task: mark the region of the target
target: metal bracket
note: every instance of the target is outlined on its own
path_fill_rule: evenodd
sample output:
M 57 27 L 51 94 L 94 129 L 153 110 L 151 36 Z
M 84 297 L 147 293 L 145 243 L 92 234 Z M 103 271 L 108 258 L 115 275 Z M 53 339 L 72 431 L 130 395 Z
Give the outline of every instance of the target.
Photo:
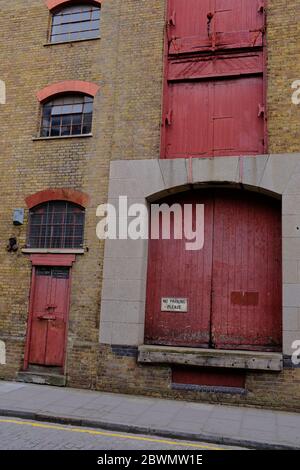
M 264 0 L 259 0 L 258 12 L 259 13 L 264 13 L 265 11 L 265 4 Z
M 175 27 L 176 25 L 176 13 L 174 10 L 169 18 L 168 23 L 167 21 L 168 26 L 172 26 Z
M 258 107 L 258 117 L 264 117 L 265 115 L 265 106 L 261 104 L 259 104 Z
M 173 115 L 172 111 L 170 111 L 166 114 L 165 119 L 165 124 L 169 126 L 172 124 L 172 113 Z

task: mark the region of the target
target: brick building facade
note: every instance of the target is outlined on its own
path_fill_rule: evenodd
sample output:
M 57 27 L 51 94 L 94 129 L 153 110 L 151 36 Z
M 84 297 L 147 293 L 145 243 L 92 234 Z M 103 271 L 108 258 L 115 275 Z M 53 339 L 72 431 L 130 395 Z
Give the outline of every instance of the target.
M 101 390 L 238 404 L 247 404 L 300 410 L 300 369 L 291 363 L 292 343 L 300 338 L 300 278 L 299 209 L 300 183 L 299 140 L 299 106 L 291 104 L 292 83 L 300 77 L 298 16 L 300 9 L 299 1 L 269 0 L 266 9 L 267 32 L 264 36 L 267 132 L 268 146 L 266 155 L 241 155 L 210 158 L 161 158 L 161 144 L 164 77 L 166 73 L 166 22 L 170 22 L 166 0 L 112 0 L 101 3 L 100 33 L 91 38 L 67 39 L 51 43 L 52 17 L 77 2 L 31 0 L 29 8 L 22 0 L 0 1 L 1 19 L 0 79 L 6 83 L 6 105 L 0 105 L 0 186 L 2 206 L 0 225 L 0 339 L 6 350 L 6 365 L 0 365 L 0 377 L 6 379 L 35 380 Z M 281 351 L 204 350 L 167 344 L 144 344 L 147 278 L 148 242 L 144 240 L 99 241 L 96 235 L 96 207 L 108 201 L 114 203 L 120 195 L 127 195 L 130 202 L 144 203 L 187 191 L 219 187 L 262 194 L 282 202 L 282 264 L 283 268 L 282 347 Z M 71 267 L 69 314 L 66 318 L 66 343 L 62 368 L 50 362 L 51 370 L 30 366 L 30 345 L 28 330 L 33 294 L 33 279 L 40 266 Z M 30 211 L 40 205 L 54 200 L 65 201 L 85 209 L 84 244 L 79 248 L 29 248 L 28 243 L 28 223 Z M 94 101 L 92 131 L 81 135 L 40 135 L 41 109 L 51 100 L 70 95 L 91 97 Z M 202 377 L 199 383 L 189 379 L 176 381 L 176 374 L 182 368 Z M 24 208 L 24 225 L 13 225 L 13 211 Z M 18 250 L 6 251 L 11 238 L 16 238 Z M 101 2 L 82 2 L 97 9 Z M 236 385 L 228 387 L 227 374 Z

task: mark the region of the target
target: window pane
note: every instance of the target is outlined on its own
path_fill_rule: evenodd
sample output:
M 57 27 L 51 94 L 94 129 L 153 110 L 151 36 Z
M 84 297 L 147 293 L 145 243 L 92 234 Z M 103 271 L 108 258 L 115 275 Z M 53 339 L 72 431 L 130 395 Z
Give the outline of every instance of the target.
M 92 120 L 93 98 L 89 96 L 78 94 L 68 94 L 55 99 L 48 102 L 43 106 L 40 135 L 43 137 L 54 136 L 79 135 L 83 133 L 90 133 Z M 84 130 L 82 127 L 83 117 L 84 119 Z
M 80 39 L 87 39 L 95 37 L 98 37 L 100 29 L 100 9 L 101 8 L 89 5 L 77 5 L 64 8 L 57 13 L 53 15 L 51 35 L 51 41 L 55 42 L 72 41 Z
M 55 115 L 61 115 L 62 113 L 62 106 L 53 106 L 52 109 L 52 113 L 50 113 L 54 116 Z
M 81 125 L 82 121 L 82 114 L 74 114 L 72 117 L 72 121 L 73 125 Z
M 59 116 L 53 116 L 52 118 L 51 125 L 52 123 L 52 127 L 60 126 L 61 122 L 61 117 Z
M 81 104 L 76 104 L 74 105 L 73 106 L 72 112 L 75 114 L 84 112 L 83 111 L 83 105 Z
M 84 106 L 84 113 L 92 113 L 93 111 L 93 102 L 89 103 L 86 103 Z
M 78 125 L 73 125 L 72 128 L 72 135 L 81 135 L 82 133 L 82 129 L 80 124 L 80 126 Z
M 92 15 L 92 19 L 95 19 L 93 20 L 98 19 L 99 21 L 100 17 L 100 9 L 95 9 L 97 10 L 93 10 Z
M 51 136 L 59 136 L 60 134 L 60 128 L 58 127 L 52 127 L 51 130 Z
M 83 134 L 86 134 L 91 132 L 92 122 L 92 116 L 89 114 L 85 115 L 84 114 L 83 127 L 83 131 L 82 129 Z
M 48 128 L 43 128 L 41 133 L 41 137 L 49 137 L 50 129 Z

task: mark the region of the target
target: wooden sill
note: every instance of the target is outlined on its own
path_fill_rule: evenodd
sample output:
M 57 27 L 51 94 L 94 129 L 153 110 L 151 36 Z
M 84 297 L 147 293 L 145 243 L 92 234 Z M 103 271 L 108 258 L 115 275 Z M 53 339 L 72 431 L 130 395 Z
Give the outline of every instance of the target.
M 219 350 L 195 348 L 142 345 L 138 349 L 138 362 L 143 363 L 175 364 L 180 365 L 204 367 L 211 367 L 269 371 L 281 371 L 283 368 L 283 357 L 282 353 L 234 350 Z

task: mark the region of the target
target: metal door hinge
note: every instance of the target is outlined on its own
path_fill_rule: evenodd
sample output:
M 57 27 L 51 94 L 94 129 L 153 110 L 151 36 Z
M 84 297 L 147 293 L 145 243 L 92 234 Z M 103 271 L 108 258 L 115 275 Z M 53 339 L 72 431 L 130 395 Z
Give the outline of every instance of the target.
M 257 12 L 258 10 L 258 13 L 264 13 L 265 11 L 265 4 L 264 0 L 259 0 L 258 8 Z
M 264 117 L 265 115 L 265 106 L 261 104 L 259 104 L 258 107 L 258 117 Z
M 165 124 L 169 126 L 172 124 L 172 113 L 173 115 L 172 111 L 170 111 L 166 114 L 165 119 Z
M 176 25 L 176 13 L 177 12 L 173 11 L 168 20 L 167 23 L 168 26 L 172 26 L 175 27 Z

